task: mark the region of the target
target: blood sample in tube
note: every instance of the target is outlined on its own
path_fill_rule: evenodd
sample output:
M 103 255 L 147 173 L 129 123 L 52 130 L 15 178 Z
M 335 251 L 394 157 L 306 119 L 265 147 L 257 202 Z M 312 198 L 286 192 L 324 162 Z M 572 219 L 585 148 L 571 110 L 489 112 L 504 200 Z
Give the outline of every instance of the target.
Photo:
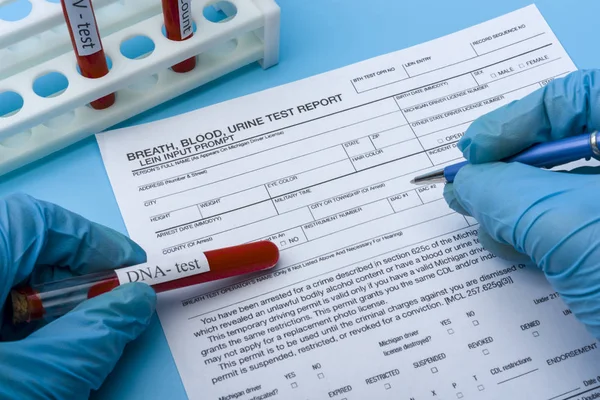
M 166 37 L 171 40 L 178 41 L 183 41 L 193 37 L 193 23 L 191 13 L 191 0 L 162 0 L 162 5 Z M 191 57 L 171 67 L 173 71 L 180 73 L 188 72 L 194 69 L 196 65 L 196 57 Z
M 93 79 L 102 77 L 108 74 L 109 70 L 102 44 L 91 0 L 61 0 L 63 12 L 70 35 L 79 68 L 82 76 Z M 99 110 L 107 108 L 114 104 L 116 95 L 112 93 L 90 103 L 91 107 Z

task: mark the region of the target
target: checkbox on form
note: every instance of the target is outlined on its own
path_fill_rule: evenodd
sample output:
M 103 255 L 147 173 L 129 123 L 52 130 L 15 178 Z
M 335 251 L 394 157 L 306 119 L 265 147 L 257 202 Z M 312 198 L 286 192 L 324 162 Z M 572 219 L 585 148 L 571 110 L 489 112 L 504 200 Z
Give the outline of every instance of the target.
M 474 326 L 478 326 L 479 324 L 478 320 L 473 320 L 473 324 Z
M 450 335 L 454 334 L 454 330 L 451 328 L 447 330 L 448 334 L 450 334 Z
M 297 388 L 298 386 L 299 385 L 295 382 L 291 383 L 291 385 L 292 388 Z
M 538 337 L 539 335 L 540 334 L 536 331 L 533 331 L 532 334 L 534 337 Z
M 389 383 L 386 383 L 384 386 L 385 389 L 388 390 L 392 387 L 391 386 Z
M 437 367 L 432 367 L 431 370 L 432 373 L 437 373 L 438 371 Z
M 316 376 L 318 376 L 318 379 L 323 379 L 324 378 L 324 374 L 322 373 L 320 373 Z

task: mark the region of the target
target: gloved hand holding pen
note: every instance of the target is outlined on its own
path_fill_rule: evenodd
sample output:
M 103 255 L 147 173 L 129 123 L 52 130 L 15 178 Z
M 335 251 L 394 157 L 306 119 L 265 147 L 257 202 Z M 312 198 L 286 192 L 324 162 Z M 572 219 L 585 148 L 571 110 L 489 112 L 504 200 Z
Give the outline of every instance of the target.
M 518 262 L 535 263 L 545 274 L 550 283 L 577 317 L 596 338 L 600 338 L 600 236 L 600 182 L 600 167 L 584 167 L 568 172 L 549 171 L 517 163 L 495 162 L 520 152 L 534 144 L 551 141 L 600 129 L 600 71 L 577 71 L 562 79 L 555 80 L 543 88 L 518 101 L 514 102 L 478 119 L 472 124 L 457 145 L 471 164 L 460 169 L 453 183 L 446 186 L 444 195 L 451 208 L 461 213 L 473 216 L 480 224 L 480 241 L 488 250 L 503 258 Z
M 15 334 L 22 336 L 29 332 L 12 332 L 12 324 L 5 320 L 1 327 L 0 358 L 0 398 L 5 399 L 81 399 L 88 398 L 91 390 L 98 389 L 120 357 L 126 344 L 138 336 L 146 328 L 155 309 L 156 296 L 151 287 L 143 283 L 130 283 L 86 301 L 64 316 L 49 323 L 23 339 L 9 342 Z M 54 205 L 18 195 L 0 201 L 0 302 L 5 308 L 7 295 L 13 286 L 24 281 L 43 282 L 96 271 L 145 262 L 146 256 L 142 249 L 123 235 L 94 223 Z

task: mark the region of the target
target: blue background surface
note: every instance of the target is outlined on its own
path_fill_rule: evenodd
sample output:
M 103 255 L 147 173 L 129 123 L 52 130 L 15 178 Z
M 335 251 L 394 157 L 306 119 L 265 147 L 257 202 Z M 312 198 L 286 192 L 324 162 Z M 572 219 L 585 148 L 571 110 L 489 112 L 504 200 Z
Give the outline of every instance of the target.
M 129 126 L 167 117 L 300 79 L 446 35 L 531 4 L 528 0 L 483 1 L 479 0 L 276 0 L 282 9 L 280 64 L 264 72 L 258 65 L 251 65 L 125 122 L 119 126 Z M 15 192 L 24 192 L 41 199 L 56 203 L 86 217 L 122 232 L 126 231 L 94 138 L 90 137 L 80 143 L 6 176 L 0 177 L 0 196 Z M 136 341 L 128 346 L 122 359 L 99 391 L 92 396 L 97 399 L 185 399 L 186 395 L 158 319 L 154 317 L 151 327 Z M 600 0 L 538 0 L 536 4 L 579 69 L 600 67 L 599 34 L 595 27 L 600 10 Z

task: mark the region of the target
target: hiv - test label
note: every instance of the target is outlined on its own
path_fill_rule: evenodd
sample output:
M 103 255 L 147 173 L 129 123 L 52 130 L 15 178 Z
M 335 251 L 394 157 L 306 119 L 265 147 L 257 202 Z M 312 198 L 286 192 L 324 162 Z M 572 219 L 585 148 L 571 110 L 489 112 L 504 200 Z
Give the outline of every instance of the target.
M 210 271 L 209 263 L 202 252 L 192 258 L 187 258 L 168 256 L 155 259 L 143 264 L 117 269 L 116 273 L 120 284 L 135 282 L 141 282 L 153 285 L 207 272 Z
M 69 0 L 64 3 L 68 18 L 70 24 L 77 50 L 78 56 L 88 56 L 96 53 L 102 49 L 100 40 L 96 25 L 93 11 L 90 0 Z

